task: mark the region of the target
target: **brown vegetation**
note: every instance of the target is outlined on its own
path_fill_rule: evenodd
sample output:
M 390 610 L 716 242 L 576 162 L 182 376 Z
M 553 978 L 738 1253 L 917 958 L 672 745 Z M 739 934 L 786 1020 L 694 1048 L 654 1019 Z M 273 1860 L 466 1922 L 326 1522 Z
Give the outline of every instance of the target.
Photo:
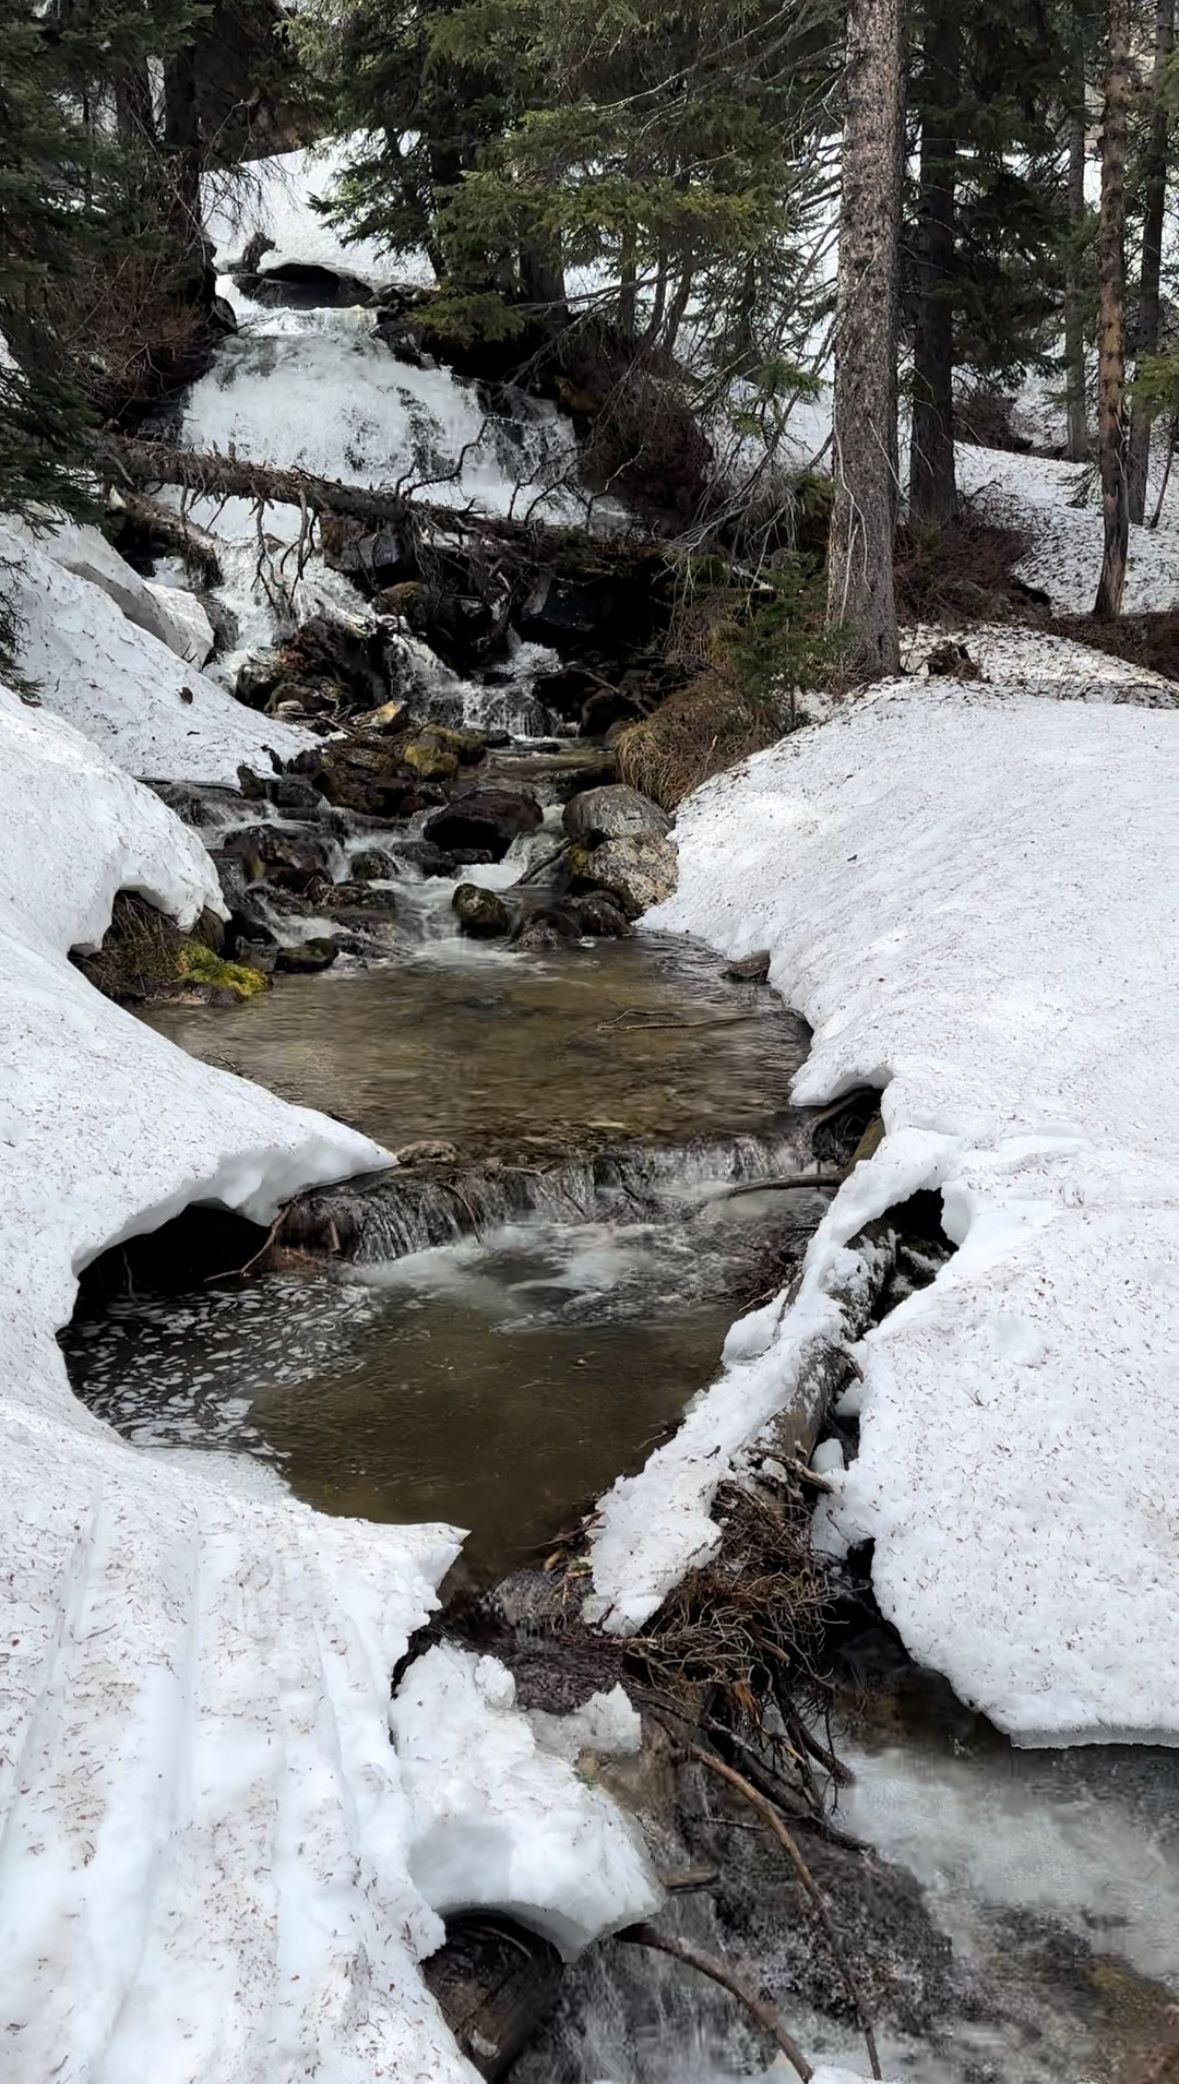
M 649 717 L 625 727 L 616 739 L 620 777 L 671 812 L 701 783 L 782 736 L 783 721 L 776 705 L 758 697 L 742 696 L 721 668 L 706 669 L 667 700 Z

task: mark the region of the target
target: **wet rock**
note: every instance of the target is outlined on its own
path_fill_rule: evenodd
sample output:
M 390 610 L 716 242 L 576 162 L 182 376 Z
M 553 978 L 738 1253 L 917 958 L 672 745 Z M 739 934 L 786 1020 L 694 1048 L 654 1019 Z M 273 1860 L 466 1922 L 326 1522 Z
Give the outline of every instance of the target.
M 423 1139 L 395 1148 L 394 1155 L 398 1164 L 404 1166 L 426 1164 L 444 1166 L 457 1165 L 460 1161 L 460 1152 L 454 1144 L 440 1140 Z
M 625 783 L 589 789 L 572 798 L 565 806 L 563 823 L 566 834 L 592 848 L 604 840 L 654 834 L 663 837 L 670 829 L 671 820 L 656 804 Z
M 272 938 L 268 941 L 256 936 L 243 934 L 234 941 L 234 954 L 241 962 L 265 975 L 271 975 L 276 968 L 279 952 L 277 942 Z
M 540 675 L 533 681 L 532 692 L 545 709 L 569 720 L 580 720 L 584 704 L 600 687 L 600 677 L 590 668 L 578 665 L 569 665 L 552 672 Z
M 496 892 L 471 883 L 459 884 L 453 896 L 452 905 L 464 933 L 475 938 L 503 938 L 510 932 L 512 921 L 508 907 Z
M 503 789 L 482 789 L 451 798 L 451 802 L 427 821 L 424 830 L 426 838 L 453 852 L 472 848 L 487 851 L 494 862 L 503 859 L 515 837 L 536 830 L 542 822 L 542 812 L 535 798 L 526 792 Z
M 348 705 L 348 690 L 340 681 L 317 681 L 283 676 L 274 686 L 263 705 L 265 714 L 272 717 L 313 716 Z
M 349 863 L 350 879 L 354 882 L 387 881 L 396 879 L 397 869 L 395 861 L 389 854 L 377 848 L 363 850 L 353 855 Z
M 282 973 L 307 974 L 323 971 L 335 962 L 340 951 L 336 940 L 326 937 L 311 937 L 299 943 L 279 947 L 276 952 L 275 967 Z
M 397 840 L 397 857 L 399 861 L 418 869 L 423 877 L 452 876 L 458 863 L 456 856 L 428 840 L 417 839 L 413 840 Z
M 623 690 L 609 687 L 596 689 L 583 704 L 580 720 L 581 733 L 587 737 L 602 736 L 616 725 L 634 721 L 643 713 L 639 703 Z
M 457 753 L 434 735 L 424 733 L 401 742 L 400 760 L 415 775 L 424 780 L 444 780 L 457 775 L 460 763 Z
M 258 882 L 264 877 L 279 887 L 297 892 L 307 889 L 315 879 L 323 875 L 327 859 L 327 850 L 323 841 L 309 831 L 295 831 L 276 825 L 259 824 L 240 828 L 224 837 L 221 852 L 238 858 L 247 882 Z
M 559 921 L 555 915 L 544 913 L 532 916 L 523 923 L 513 940 L 513 944 L 520 952 L 529 953 L 547 952 L 566 946 L 576 933 L 571 921 Z
M 267 800 L 277 808 L 288 812 L 301 811 L 316 813 L 321 807 L 319 796 L 312 784 L 305 777 L 294 775 L 275 776 L 266 783 L 264 792 Z
M 325 560 L 331 568 L 343 573 L 374 596 L 398 582 L 412 580 L 414 568 L 413 533 L 408 524 L 403 532 L 391 526 L 374 529 L 357 522 L 326 516 L 321 521 L 320 534 Z
M 762 949 L 736 960 L 726 966 L 723 974 L 728 980 L 736 982 L 763 983 L 768 979 L 770 963 L 770 953 Z
M 622 938 L 630 935 L 631 927 L 622 909 L 605 891 L 592 891 L 571 900 L 568 908 L 576 921 L 581 936 L 591 938 Z
M 396 911 L 396 899 L 393 892 L 385 888 L 374 888 L 371 882 L 343 881 L 336 884 L 321 882 L 312 885 L 308 893 L 314 903 L 334 911 L 354 913 L 369 911 L 392 917 Z
M 651 907 L 669 897 L 677 886 L 678 868 L 676 850 L 670 839 L 654 834 L 607 840 L 591 850 L 579 845 L 570 852 L 567 863 L 576 889 L 587 888 L 602 890 L 614 898 L 629 920 L 634 920 Z
M 395 697 L 371 710 L 359 714 L 352 720 L 357 728 L 373 731 L 381 735 L 392 735 L 405 730 L 409 723 L 409 714 L 407 702 Z
M 602 638 L 613 649 L 621 632 L 648 618 L 648 604 L 638 599 L 634 583 L 609 573 L 571 574 L 551 570 L 541 573 L 523 606 L 519 618 L 520 633 L 527 639 L 561 647 L 594 646 L 595 650 L 602 647 L 593 640 Z
M 238 671 L 234 691 L 238 700 L 255 709 L 262 709 L 283 674 L 283 658 L 276 649 L 262 649 L 243 662 Z

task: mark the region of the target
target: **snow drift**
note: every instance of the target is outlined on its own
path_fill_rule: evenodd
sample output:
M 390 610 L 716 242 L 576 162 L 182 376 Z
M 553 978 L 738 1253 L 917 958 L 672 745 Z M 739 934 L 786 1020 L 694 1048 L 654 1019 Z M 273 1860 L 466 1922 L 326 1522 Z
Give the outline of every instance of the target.
M 865 1221 L 921 1187 L 941 1190 L 946 1229 L 961 1248 L 933 1285 L 892 1313 L 864 1342 L 861 1453 L 842 1481 L 831 1537 L 873 1541 L 875 1591 L 915 1657 L 945 1673 L 958 1693 L 1023 1742 L 1174 1738 L 1179 1729 L 1179 1618 L 1172 1590 L 1179 1543 L 1179 1442 L 1173 1357 L 1179 1332 L 1179 722 L 1170 712 L 1095 702 L 1055 702 L 933 681 L 889 687 L 706 787 L 680 814 L 680 890 L 649 922 L 702 934 L 731 957 L 768 947 L 773 984 L 814 1026 L 813 1052 L 794 1084 L 795 1101 L 819 1104 L 862 1082 L 881 1086 L 886 1141 L 845 1183 L 811 1245 L 798 1302 L 772 1305 L 734 1329 L 722 1380 L 693 1406 L 682 1432 L 608 1495 L 594 1550 L 595 1610 L 619 1630 L 641 1625 L 679 1573 L 718 1540 L 708 1509 L 730 1461 L 791 1394 L 802 1338 L 823 1321 L 844 1246 Z
M 240 763 L 269 768 L 268 752 L 288 760 L 314 741 L 307 732 L 252 712 L 135 618 L 141 590 L 162 617 L 167 608 L 96 532 L 66 525 L 64 535 L 38 538 L 11 516 L 0 520 L 0 555 L 5 585 L 19 622 L 18 666 L 46 706 L 66 718 L 120 766 L 137 776 L 233 784 Z M 170 627 L 180 643 L 174 611 L 170 611 Z
M 95 993 L 67 957 L 100 942 L 118 889 L 137 890 L 185 924 L 222 900 L 197 836 L 70 726 L 0 690 L 0 1230 L 6 1279 L 0 1318 L 0 1575 L 8 1589 L 0 1702 L 0 2001 L 6 2082 L 269 2084 L 314 2074 L 321 2084 L 471 2080 L 416 1967 L 443 1935 L 429 1877 L 445 1871 L 450 1899 L 478 1843 L 474 1813 L 481 1802 L 518 1910 L 568 1948 L 652 1908 L 658 1895 L 628 1825 L 565 1765 L 543 1756 L 489 1672 L 458 1723 L 410 1746 L 408 1785 L 389 1735 L 389 1674 L 430 1610 L 459 1538 L 448 1526 L 388 1527 L 317 1515 L 242 1463 L 130 1448 L 73 1399 L 54 1334 L 71 1313 L 77 1272 L 103 1248 L 203 1200 L 266 1220 L 289 1193 L 384 1161 L 368 1138 L 196 1061 Z M 570 1913 L 542 1864 L 553 1837 L 554 1774 Z M 472 1761 L 506 1763 L 494 1789 L 482 1787 Z

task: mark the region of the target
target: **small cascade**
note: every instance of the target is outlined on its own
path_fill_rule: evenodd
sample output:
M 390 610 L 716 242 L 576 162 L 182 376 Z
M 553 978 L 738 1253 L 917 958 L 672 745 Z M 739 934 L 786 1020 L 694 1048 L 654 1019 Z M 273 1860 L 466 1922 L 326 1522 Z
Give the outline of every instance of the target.
M 338 1254 L 359 1265 L 386 1262 L 529 1218 L 567 1225 L 623 1221 L 689 1220 L 730 1189 L 807 1174 L 803 1134 L 763 1138 L 751 1134 L 704 1139 L 662 1149 L 639 1145 L 608 1148 L 554 1165 L 501 1162 L 458 1168 L 445 1173 L 407 1168 L 307 1194 L 291 1204 L 283 1221 L 279 1242 L 300 1249 Z M 817 1189 L 804 1185 L 806 1219 L 812 1225 L 821 1209 Z M 790 1190 L 774 1186 L 784 1204 L 796 1198 Z

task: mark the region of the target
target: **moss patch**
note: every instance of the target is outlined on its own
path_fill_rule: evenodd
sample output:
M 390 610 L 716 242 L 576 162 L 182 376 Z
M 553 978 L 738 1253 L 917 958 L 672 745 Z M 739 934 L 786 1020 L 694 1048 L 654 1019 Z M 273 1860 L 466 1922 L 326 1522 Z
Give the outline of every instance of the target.
M 178 975 L 185 981 L 229 989 L 241 1000 L 251 998 L 268 988 L 269 980 L 262 972 L 249 966 L 226 960 L 198 941 L 184 940 L 178 950 Z
M 139 1004 L 173 996 L 186 985 L 225 989 L 241 1001 L 267 988 L 268 979 L 259 971 L 223 959 L 212 944 L 220 935 L 220 924 L 212 914 L 205 914 L 192 934 L 183 934 L 175 923 L 141 897 L 124 891 L 115 898 L 110 926 L 98 952 L 75 957 L 76 965 L 100 993 L 120 1004 Z

